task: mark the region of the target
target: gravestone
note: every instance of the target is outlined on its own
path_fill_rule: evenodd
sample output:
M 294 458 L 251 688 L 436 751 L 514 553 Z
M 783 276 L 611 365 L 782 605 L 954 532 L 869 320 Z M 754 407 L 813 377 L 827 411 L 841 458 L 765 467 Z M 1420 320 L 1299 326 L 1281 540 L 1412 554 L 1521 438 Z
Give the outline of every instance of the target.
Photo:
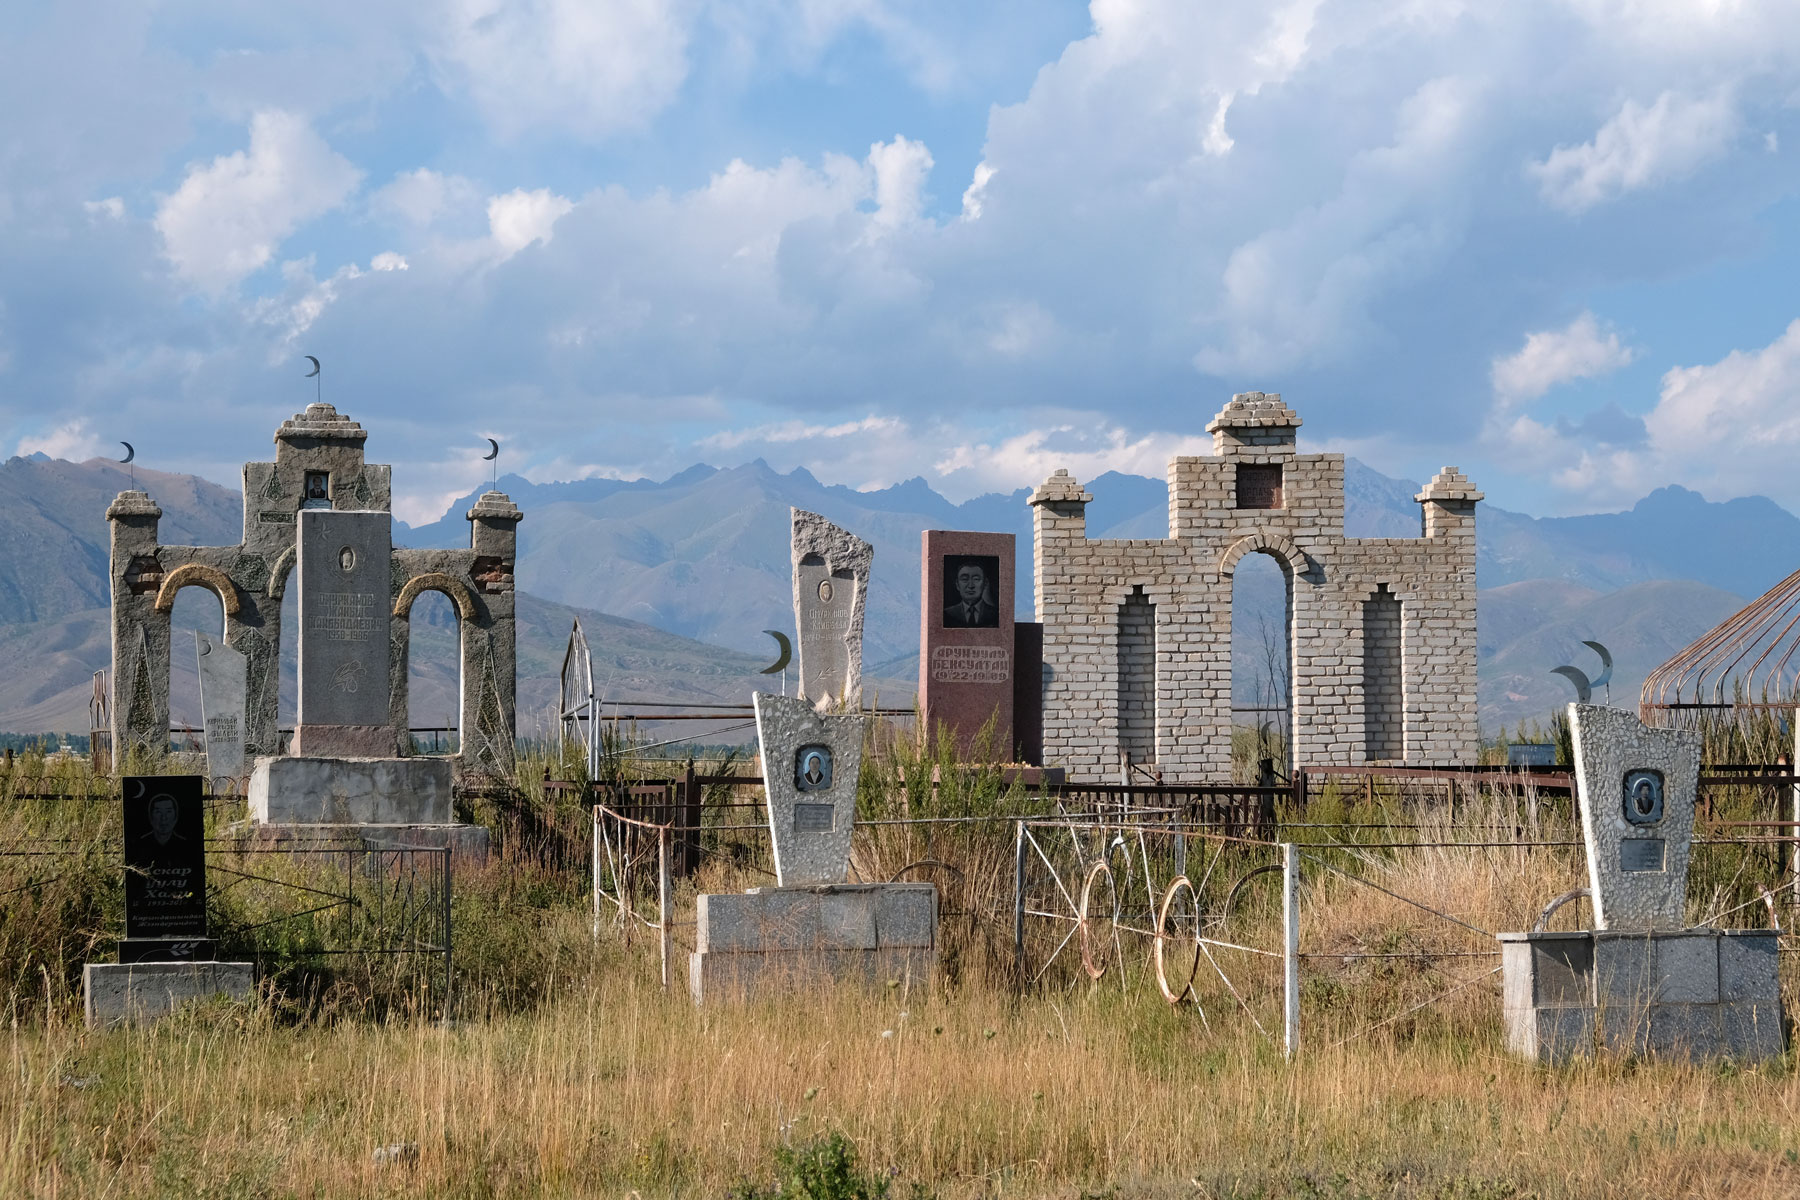
M 925 729 L 935 734 L 941 725 L 955 736 L 960 753 L 968 753 L 985 723 L 995 722 L 994 750 L 1002 759 L 1014 756 L 1015 646 L 1014 597 L 1015 537 L 1010 534 L 928 530 L 921 534 L 922 551 L 919 704 Z
M 1676 930 L 1684 927 L 1689 854 L 1693 831 L 1701 749 L 1698 731 L 1647 728 L 1630 712 L 1608 707 L 1576 704 L 1570 706 L 1576 776 L 1597 930 Z
M 390 515 L 385 512 L 312 510 L 298 512 L 299 640 L 299 696 L 293 753 L 308 756 L 387 757 L 397 752 L 390 721 L 389 668 L 391 585 Z
M 240 1000 L 251 995 L 253 980 L 250 962 L 216 962 L 216 943 L 207 935 L 204 784 L 200 776 L 126 776 L 122 781 L 122 829 L 125 872 L 125 935 L 119 944 L 119 963 L 87 963 L 83 971 L 86 1018 L 89 1027 L 154 1020 L 182 1005 L 221 994 Z
M 247 671 L 246 656 L 205 634 L 195 631 L 203 727 L 208 771 L 214 793 L 222 794 L 237 787 L 246 775 L 244 741 Z
M 136 776 L 123 779 L 123 827 L 125 874 L 125 937 L 120 956 L 126 961 L 167 961 L 213 957 L 207 935 L 204 841 L 205 831 L 204 793 L 200 776 Z
M 880 983 L 926 975 L 936 961 L 937 891 L 931 883 L 855 884 L 847 882 L 864 724 L 861 716 L 823 714 L 805 700 L 757 692 L 754 698 L 778 887 L 698 897 L 696 948 L 690 958 L 690 992 L 697 1004 L 718 996 L 793 987 L 815 989 L 838 979 Z
M 1698 732 L 1647 728 L 1627 711 L 1575 703 L 1569 710 L 1595 929 L 1501 934 L 1504 1017 L 1512 1050 L 1548 1062 L 1604 1048 L 1612 1052 L 1703 1060 L 1724 1057 L 1755 1060 L 1781 1055 L 1785 1039 L 1777 966 L 1778 930 L 1687 927 L 1685 905 L 1701 751 Z
M 794 607 L 799 646 L 800 695 L 814 702 L 850 707 L 860 707 L 863 620 L 873 552 L 873 546 L 817 514 L 792 508 L 791 554 L 794 583 Z
M 854 821 L 864 722 L 860 716 L 822 715 L 807 701 L 765 693 L 753 695 L 778 884 L 782 887 L 843 883 L 847 877 L 852 829 Z

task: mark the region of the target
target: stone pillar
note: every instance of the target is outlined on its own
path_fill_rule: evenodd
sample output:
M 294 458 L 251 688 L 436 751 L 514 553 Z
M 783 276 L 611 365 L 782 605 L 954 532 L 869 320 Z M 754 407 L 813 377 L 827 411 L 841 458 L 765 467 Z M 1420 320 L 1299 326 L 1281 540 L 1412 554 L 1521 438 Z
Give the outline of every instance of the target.
M 111 533 L 113 727 L 114 767 L 121 770 L 132 747 L 157 753 L 167 748 L 169 723 L 169 620 L 154 607 L 164 574 L 158 555 L 158 529 L 162 510 L 144 491 L 130 490 L 120 493 L 106 511 Z
M 505 493 L 489 490 L 465 515 L 471 524 L 472 574 L 478 611 L 473 622 L 464 618 L 462 632 L 462 694 L 460 766 L 466 771 L 504 773 L 513 767 L 516 732 L 516 608 L 515 575 L 517 525 L 524 515 Z
M 1092 734 L 1091 711 L 1100 701 L 1084 704 L 1083 697 L 1102 695 L 1095 688 L 1114 685 L 1117 665 L 1106 656 L 1117 651 L 1111 628 L 1094 625 L 1085 605 L 1071 595 L 1061 574 L 1070 562 L 1071 543 L 1086 541 L 1085 507 L 1094 498 L 1066 470 L 1058 469 L 1029 498 L 1033 508 L 1036 617 L 1041 626 L 1044 670 L 1042 720 L 1042 747 L 1045 766 L 1058 763 Z
M 1477 698 L 1477 668 L 1475 505 L 1485 497 L 1456 467 L 1443 468 L 1415 498 L 1422 505 L 1424 530 L 1437 582 L 1413 600 L 1402 603 L 1405 686 L 1406 762 L 1419 765 L 1471 761 L 1480 739 Z

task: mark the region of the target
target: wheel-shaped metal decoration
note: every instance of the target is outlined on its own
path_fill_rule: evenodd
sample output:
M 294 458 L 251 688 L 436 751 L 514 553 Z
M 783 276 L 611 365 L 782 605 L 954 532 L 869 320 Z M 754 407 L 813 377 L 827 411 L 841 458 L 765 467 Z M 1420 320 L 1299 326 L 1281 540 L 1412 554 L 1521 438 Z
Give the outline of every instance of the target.
M 1087 873 L 1080 897 L 1078 920 L 1083 968 L 1091 979 L 1099 980 L 1111 964 L 1110 959 L 1105 957 L 1096 958 L 1091 915 L 1092 896 L 1096 880 L 1104 875 L 1108 891 L 1106 916 L 1108 937 L 1115 936 L 1118 913 L 1118 896 L 1113 873 L 1105 860 L 1095 861 Z
M 1170 913 L 1181 890 L 1185 889 L 1195 906 L 1197 919 L 1198 898 L 1192 883 L 1186 875 L 1178 875 L 1170 884 L 1157 911 L 1154 946 L 1154 964 L 1158 987 L 1165 1000 L 1174 1006 L 1192 996 L 1192 987 L 1200 959 L 1197 926 L 1194 932 L 1194 952 L 1181 989 L 1171 988 L 1166 969 L 1165 949 L 1167 942 L 1178 935 L 1169 932 L 1168 925 Z

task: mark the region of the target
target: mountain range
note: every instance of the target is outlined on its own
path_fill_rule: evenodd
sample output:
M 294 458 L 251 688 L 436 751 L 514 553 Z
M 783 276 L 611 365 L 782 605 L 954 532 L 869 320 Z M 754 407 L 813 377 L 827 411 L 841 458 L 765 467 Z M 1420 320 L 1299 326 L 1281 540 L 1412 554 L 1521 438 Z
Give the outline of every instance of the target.
M 867 492 L 822 483 L 804 469 L 781 474 L 758 460 L 729 470 L 699 465 L 663 481 L 593 479 L 540 485 L 512 475 L 498 481 L 528 515 L 519 528 L 521 723 L 551 704 L 569 623 L 579 614 L 596 654 L 598 683 L 609 696 L 639 699 L 744 699 L 775 650 L 764 629 L 792 629 L 787 539 L 789 506 L 814 510 L 872 542 L 876 553 L 864 652 L 871 685 L 885 702 L 908 703 L 916 677 L 920 531 L 929 528 L 993 530 L 1017 535 L 1019 616 L 1032 614 L 1030 510 L 1025 489 L 952 503 L 919 479 Z M 1598 671 L 1582 640 L 1602 640 L 1616 656 L 1613 697 L 1628 703 L 1649 670 L 1800 564 L 1800 520 L 1761 496 L 1716 503 L 1680 487 L 1664 487 L 1622 513 L 1539 519 L 1483 504 L 1477 518 L 1481 708 L 1484 730 L 1545 717 L 1570 691 L 1548 668 L 1567 662 Z M 89 675 L 108 661 L 106 503 L 132 479 L 121 465 L 100 459 L 78 464 L 34 455 L 0 465 L 0 660 L 13 668 L 0 679 L 0 730 L 83 729 Z M 164 540 L 197 544 L 234 543 L 240 534 L 239 494 L 196 477 L 139 470 L 134 479 L 164 507 Z M 1091 537 L 1165 537 L 1168 497 L 1162 480 L 1108 472 L 1088 482 Z M 1346 462 L 1346 533 L 1352 536 L 1419 536 L 1418 484 L 1384 476 L 1353 459 Z M 426 611 L 415 657 L 414 724 L 437 724 L 453 706 L 456 682 L 450 617 Z M 413 528 L 396 521 L 396 542 L 420 547 L 466 545 L 472 492 L 433 523 Z M 1240 618 L 1281 611 L 1279 574 L 1243 572 L 1239 583 Z M 190 590 L 176 609 L 178 627 L 217 622 L 216 604 Z M 1244 677 L 1262 655 L 1243 638 L 1235 656 Z

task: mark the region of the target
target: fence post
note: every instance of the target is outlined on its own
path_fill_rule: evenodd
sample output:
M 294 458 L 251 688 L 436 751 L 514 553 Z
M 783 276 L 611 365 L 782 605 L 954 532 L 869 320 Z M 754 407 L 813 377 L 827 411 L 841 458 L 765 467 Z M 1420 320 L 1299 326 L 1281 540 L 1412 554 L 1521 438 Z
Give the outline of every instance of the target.
M 444 849 L 443 886 L 443 903 L 444 987 L 443 1021 L 447 1024 L 452 1020 L 453 1010 L 452 972 L 453 968 L 452 935 L 452 846 L 446 845 Z
M 1015 840 L 1014 882 L 1015 888 L 1014 921 L 1015 964 L 1018 978 L 1022 985 L 1025 977 L 1024 942 L 1026 838 L 1025 823 L 1023 819 L 1016 821 Z
M 1800 782 L 1796 782 L 1791 789 L 1789 820 L 1796 823 L 1789 829 L 1793 840 L 1790 855 L 1794 879 L 1791 892 L 1793 905 L 1796 912 L 1800 912 Z M 1796 709 L 1790 722 L 1795 738 L 1794 751 L 1790 754 L 1788 771 L 1791 775 L 1800 776 L 1800 709 Z
M 600 935 L 602 887 L 601 882 L 601 825 L 600 806 L 596 803 L 591 808 L 592 821 L 591 826 L 592 842 L 591 853 L 591 881 L 593 916 L 593 940 L 597 943 Z
M 659 938 L 662 986 L 666 991 L 670 984 L 670 887 L 670 828 L 666 825 L 659 828 L 658 846 Z
M 1298 1049 L 1299 1033 L 1299 936 L 1297 896 L 1299 857 L 1296 844 L 1284 841 L 1281 845 L 1283 860 L 1284 981 L 1284 1056 L 1291 1059 Z

